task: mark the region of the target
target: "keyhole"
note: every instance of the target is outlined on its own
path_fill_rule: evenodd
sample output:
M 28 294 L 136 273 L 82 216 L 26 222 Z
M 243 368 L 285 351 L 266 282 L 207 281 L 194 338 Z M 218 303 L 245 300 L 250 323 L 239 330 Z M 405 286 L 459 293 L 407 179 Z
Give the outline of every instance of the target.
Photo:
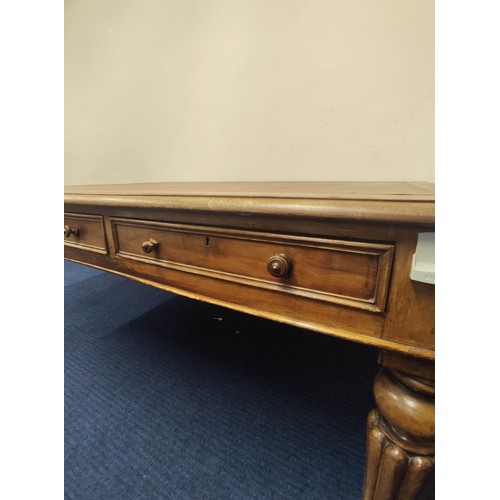
M 211 238 L 207 237 L 205 239 L 205 247 L 208 248 L 210 247 L 210 239 Z

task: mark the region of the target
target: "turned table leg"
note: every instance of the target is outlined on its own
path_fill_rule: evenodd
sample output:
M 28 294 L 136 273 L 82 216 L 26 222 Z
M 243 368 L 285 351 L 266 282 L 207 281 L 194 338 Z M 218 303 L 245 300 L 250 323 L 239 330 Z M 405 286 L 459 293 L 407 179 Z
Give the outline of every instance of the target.
M 382 368 L 375 379 L 374 392 L 377 408 L 371 411 L 368 418 L 367 435 L 367 459 L 363 500 L 410 500 L 420 498 L 425 493 L 434 473 L 434 430 L 435 426 L 434 407 L 434 381 L 416 377 L 393 369 Z

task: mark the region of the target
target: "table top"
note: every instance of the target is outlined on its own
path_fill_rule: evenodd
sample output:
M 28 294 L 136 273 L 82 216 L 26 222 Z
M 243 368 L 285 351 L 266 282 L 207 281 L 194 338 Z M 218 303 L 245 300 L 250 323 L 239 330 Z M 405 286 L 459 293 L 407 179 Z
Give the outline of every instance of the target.
M 170 183 L 113 184 L 70 186 L 65 186 L 65 203 L 90 204 L 105 206 L 119 206 L 123 205 L 150 208 L 221 211 L 227 212 L 306 216 L 417 224 L 434 224 L 434 184 L 424 182 L 202 182 Z
M 338 199 L 380 200 L 415 200 L 428 201 L 434 199 L 434 184 L 425 182 L 290 182 L 184 182 L 178 183 L 172 182 L 150 183 L 93 185 L 65 186 L 65 193 L 77 194 L 130 195 L 151 196 L 225 196 L 267 198 Z

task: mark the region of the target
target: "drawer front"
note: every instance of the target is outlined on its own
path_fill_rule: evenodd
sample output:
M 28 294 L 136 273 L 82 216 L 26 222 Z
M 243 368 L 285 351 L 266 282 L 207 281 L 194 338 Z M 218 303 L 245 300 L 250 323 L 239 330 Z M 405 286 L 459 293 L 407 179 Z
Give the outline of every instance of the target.
M 350 306 L 377 312 L 383 312 L 385 305 L 392 262 L 393 246 L 388 244 L 343 241 L 330 239 L 261 233 L 206 227 L 112 218 L 113 237 L 118 257 L 135 260 L 188 272 L 306 297 Z
M 83 248 L 90 251 L 104 254 L 108 254 L 104 229 L 103 218 L 100 216 L 80 214 L 65 213 L 64 220 L 65 231 L 64 234 L 64 245 L 69 246 Z

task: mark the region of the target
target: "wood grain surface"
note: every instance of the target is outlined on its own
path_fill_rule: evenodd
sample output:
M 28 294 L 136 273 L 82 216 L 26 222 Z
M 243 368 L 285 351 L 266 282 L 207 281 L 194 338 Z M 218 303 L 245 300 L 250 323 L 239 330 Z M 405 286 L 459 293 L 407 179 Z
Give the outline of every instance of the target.
M 90 205 L 176 210 L 193 210 L 223 213 L 269 214 L 277 216 L 305 216 L 316 218 L 375 221 L 388 221 L 415 224 L 434 224 L 434 190 L 432 184 L 424 183 L 394 182 L 363 182 L 359 183 L 347 182 L 250 182 L 248 183 L 176 183 L 70 186 L 65 187 L 65 202 L 69 204 Z
M 434 187 L 432 183 L 418 182 L 283 182 L 222 182 L 150 183 L 65 186 L 65 193 L 72 194 L 96 194 L 156 196 L 182 196 L 243 197 L 258 198 L 262 197 L 279 198 L 336 199 L 378 200 L 386 199 L 415 200 L 432 200 L 434 196 Z

